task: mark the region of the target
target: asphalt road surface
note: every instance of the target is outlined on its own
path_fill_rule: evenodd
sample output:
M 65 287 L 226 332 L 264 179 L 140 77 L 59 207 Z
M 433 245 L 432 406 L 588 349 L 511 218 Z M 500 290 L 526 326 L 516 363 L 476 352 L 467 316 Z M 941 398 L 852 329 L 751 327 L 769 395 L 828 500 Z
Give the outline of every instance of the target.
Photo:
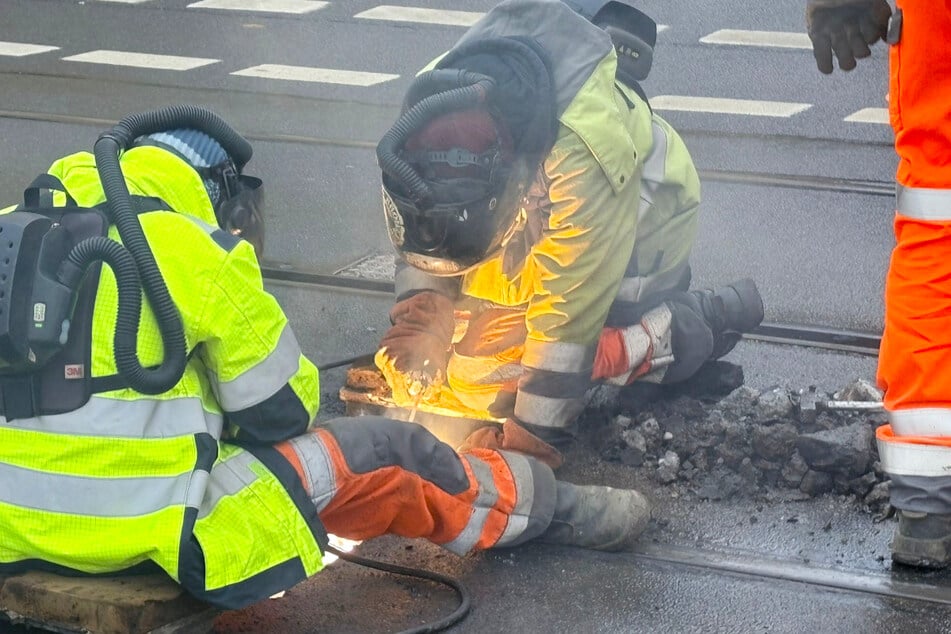
M 363 266 L 386 280 L 391 253 L 382 222 L 374 144 L 396 117 L 403 92 L 418 69 L 447 49 L 493 2 L 407 1 L 397 7 L 368 0 L 121 0 L 0 0 L 0 192 L 13 204 L 35 175 L 64 153 L 91 149 L 98 134 L 126 114 L 182 102 L 202 104 L 220 113 L 255 144 L 255 157 L 247 170 L 267 178 L 269 231 L 265 255 L 269 266 L 331 275 Z M 752 274 L 761 286 L 771 322 L 881 332 L 882 284 L 891 243 L 894 158 L 884 101 L 887 90 L 886 50 L 881 46 L 851 74 L 819 75 L 804 35 L 802 2 L 646 0 L 640 5 L 662 25 L 647 89 L 654 108 L 682 132 L 703 175 L 702 223 L 693 261 L 696 282 L 711 285 Z M 571 480 L 642 486 L 657 504 L 668 528 L 653 531 L 639 553 L 615 556 L 537 546 L 458 559 L 422 542 L 386 538 L 360 547 L 358 552 L 452 573 L 473 589 L 473 613 L 455 632 L 951 632 L 951 594 L 947 579 L 892 571 L 887 556 L 892 522 L 879 523 L 834 495 L 813 502 L 711 503 L 675 498 L 648 482 L 629 482 L 623 473 L 582 453 L 563 475 Z M 448 612 L 455 597 L 448 591 L 338 564 L 280 598 L 219 619 L 218 632 L 390 632 Z M 386 294 L 272 282 L 268 285 L 286 306 L 305 351 L 321 365 L 372 350 L 386 324 Z M 856 377 L 872 378 L 875 359 L 746 341 L 730 357 L 745 366 L 748 383 L 761 388 L 774 384 L 839 386 Z M 343 372 L 331 370 L 322 378 L 326 416 L 332 415 Z

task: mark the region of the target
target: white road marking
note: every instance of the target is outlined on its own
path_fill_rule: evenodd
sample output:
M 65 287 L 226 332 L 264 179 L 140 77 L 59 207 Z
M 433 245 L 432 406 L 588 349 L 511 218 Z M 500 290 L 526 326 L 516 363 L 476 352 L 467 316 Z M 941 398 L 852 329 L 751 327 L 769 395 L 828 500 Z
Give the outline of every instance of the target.
M 444 10 L 388 5 L 381 5 L 371 9 L 355 14 L 355 18 L 385 21 L 393 21 L 434 24 L 453 26 L 471 26 L 484 16 L 484 13 L 453 10 Z M 658 24 L 657 29 L 658 33 L 669 29 L 668 25 Z
M 810 108 L 812 104 L 786 102 L 766 101 L 669 95 L 661 95 L 650 99 L 651 106 L 658 110 L 667 110 L 756 116 L 779 117 L 790 117 Z
M 214 59 L 187 57 L 108 50 L 98 50 L 62 58 L 66 61 L 70 61 L 88 63 L 121 66 L 138 67 L 151 69 L 185 71 L 216 63 L 221 60 Z
M 887 108 L 864 108 L 846 117 L 844 121 L 849 122 L 866 123 L 890 125 L 889 112 Z
M 0 41 L 0 56 L 22 57 L 56 50 L 60 47 L 13 42 Z
M 321 9 L 327 6 L 328 2 L 312 0 L 201 0 L 187 5 L 187 8 L 197 8 L 257 12 L 266 12 L 296 14 L 304 14 Z
M 411 22 L 455 26 L 470 26 L 475 24 L 485 13 L 449 10 L 443 10 L 387 5 L 381 5 L 359 13 L 353 17 L 374 20 Z
M 781 48 L 812 49 L 811 41 L 806 33 L 794 32 L 741 30 L 722 29 L 700 38 L 700 43 L 748 46 L 775 47 Z
M 139 4 L 150 1 L 152 0 L 95 0 L 101 3 L 103 2 L 118 3 L 135 4 Z
M 230 73 L 231 75 L 291 81 L 298 81 L 349 85 L 366 87 L 397 79 L 399 75 L 309 67 L 268 64 L 263 64 Z

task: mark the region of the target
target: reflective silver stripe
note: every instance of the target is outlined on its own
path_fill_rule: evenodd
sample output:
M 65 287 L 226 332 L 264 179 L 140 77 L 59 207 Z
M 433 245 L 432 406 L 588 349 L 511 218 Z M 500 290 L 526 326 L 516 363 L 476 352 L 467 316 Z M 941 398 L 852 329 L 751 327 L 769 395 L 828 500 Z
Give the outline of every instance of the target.
M 209 473 L 203 470 L 196 470 L 193 473 L 189 483 L 185 498 L 185 506 L 198 509 L 201 505 L 208 487 Z
M 544 397 L 521 390 L 517 394 L 514 414 L 520 420 L 532 424 L 548 427 L 560 428 L 568 425 L 580 414 L 584 407 L 584 398 L 566 399 Z
M 913 409 L 888 411 L 888 417 L 894 432 L 898 436 L 922 436 L 951 437 L 951 409 L 939 408 L 915 408 Z
M 684 272 L 688 265 L 687 260 L 673 268 L 655 275 L 632 277 L 626 277 L 622 279 L 616 298 L 625 301 L 635 302 L 639 301 L 648 294 L 673 288 L 677 285 L 684 276 Z
M 337 493 L 335 476 L 332 465 L 332 461 L 325 445 L 316 433 L 309 433 L 293 438 L 289 442 L 298 457 L 305 476 L 304 485 L 318 511 L 322 511 L 329 503 Z
M 95 517 L 135 517 L 157 512 L 168 507 L 185 504 L 189 497 L 189 485 L 193 475 L 190 471 L 174 477 L 114 478 L 91 477 L 46 473 L 7 464 L 0 463 L 0 502 L 18 507 L 53 513 L 71 514 Z
M 295 336 L 289 325 L 285 325 L 274 350 L 262 361 L 235 378 L 224 382 L 218 381 L 216 376 L 212 378 L 212 385 L 219 402 L 225 411 L 236 412 L 261 403 L 279 390 L 292 378 L 299 368 L 301 350 Z
M 650 336 L 652 349 L 650 361 L 652 370 L 659 368 L 665 368 L 675 361 L 672 348 L 672 313 L 670 308 L 666 303 L 649 311 L 643 315 L 641 322 Z
M 78 409 L 68 413 L 7 421 L 1 417 L 4 427 L 54 434 L 74 435 L 80 433 L 84 436 L 147 439 L 168 438 L 205 433 L 220 439 L 224 418 L 219 414 L 206 411 L 199 396 L 162 400 L 143 397 L 132 401 L 93 395 L 87 404 Z
M 522 365 L 537 369 L 560 372 L 574 373 L 590 369 L 595 355 L 595 347 L 581 344 L 558 342 L 541 342 L 529 339 L 525 345 L 525 349 L 522 359 Z
M 951 221 L 951 189 L 912 188 L 898 185 L 896 189 L 896 209 L 902 216 L 928 221 Z
M 470 455 L 466 455 L 462 457 L 467 460 L 479 485 L 479 491 L 476 499 L 473 503 L 473 511 L 467 524 L 457 537 L 442 546 L 449 551 L 459 555 L 465 554 L 471 551 L 479 541 L 489 514 L 494 508 L 498 500 L 498 492 L 495 486 L 491 470 L 487 464 L 480 459 Z
M 668 144 L 667 136 L 665 131 L 657 122 L 652 120 L 651 130 L 652 134 L 652 148 L 645 160 L 642 173 L 642 180 L 659 183 L 663 183 L 666 179 L 666 167 Z
M 951 448 L 938 446 L 879 440 L 877 444 L 883 469 L 886 473 L 900 475 L 935 477 L 951 475 Z
M 510 363 L 494 367 L 486 361 L 486 357 L 475 357 L 465 356 L 454 352 L 450 358 L 448 375 L 456 377 L 462 376 L 467 377 L 467 382 L 473 385 L 491 385 L 503 383 L 509 380 L 518 378 L 524 371 L 520 362 Z
M 528 526 L 531 513 L 534 503 L 534 484 L 531 465 L 525 456 L 507 451 L 500 451 L 511 471 L 516 488 L 516 504 L 510 516 L 506 527 L 496 545 L 503 546 L 518 538 Z
M 198 518 L 206 517 L 224 497 L 236 494 L 259 478 L 249 467 L 258 460 L 250 452 L 241 451 L 225 461 L 217 462 L 213 467 L 209 477 L 206 491 L 200 504 Z

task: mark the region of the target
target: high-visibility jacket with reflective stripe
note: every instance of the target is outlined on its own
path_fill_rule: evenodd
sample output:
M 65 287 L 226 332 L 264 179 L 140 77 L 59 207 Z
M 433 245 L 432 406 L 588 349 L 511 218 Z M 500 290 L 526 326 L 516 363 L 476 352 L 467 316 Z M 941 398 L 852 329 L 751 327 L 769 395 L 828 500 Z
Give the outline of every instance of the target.
M 891 36 L 900 36 L 890 47 L 889 109 L 899 161 L 896 173 L 898 185 L 894 226 L 896 241 L 885 285 L 885 322 L 879 357 L 878 378 L 891 424 L 878 428 L 877 435 L 882 467 L 891 477 L 890 502 L 900 510 L 942 514 L 951 514 L 951 380 L 947 371 L 951 363 L 951 342 L 946 325 L 951 317 L 951 293 L 947 282 L 951 269 L 951 128 L 951 57 L 946 53 L 951 31 L 951 11 L 947 2 L 937 3 L 920 0 L 898 0 L 896 7 L 901 13 L 901 20 L 893 20 Z
M 94 395 L 81 409 L 60 415 L 0 421 L 0 572 L 37 563 L 89 573 L 109 573 L 152 561 L 194 594 L 226 608 L 245 605 L 288 587 L 319 570 L 322 529 L 295 473 L 270 445 L 306 431 L 317 413 L 319 392 L 317 369 L 303 356 L 277 300 L 265 291 L 252 246 L 219 229 L 204 186 L 195 171 L 173 154 L 155 147 L 140 147 L 123 153 L 122 166 L 131 194 L 161 198 L 173 210 L 144 213 L 138 218 L 183 321 L 189 359 L 182 379 L 169 392 L 149 397 L 126 388 Z M 112 270 L 103 265 L 95 304 L 90 375 L 107 376 L 116 373 L 112 342 L 116 321 L 117 291 Z M 57 161 L 50 169 L 81 206 L 93 206 L 105 200 L 92 154 L 79 153 Z M 163 346 L 154 315 L 145 303 L 137 343 L 143 366 L 159 364 Z M 113 226 L 109 236 L 120 240 Z
M 643 223 L 646 233 L 644 255 L 638 254 L 639 276 L 684 269 L 694 235 L 700 187 L 693 164 L 677 134 L 648 108 L 635 92 L 615 82 L 617 56 L 609 36 L 558 0 L 510 0 L 497 6 L 464 35 L 457 48 L 481 37 L 530 36 L 550 53 L 559 122 L 555 141 L 523 203 L 524 229 L 509 241 L 502 253 L 466 274 L 456 285 L 457 292 L 504 306 L 525 306 L 528 332 L 515 412 L 522 421 L 549 426 L 565 426 L 581 411 L 584 390 L 589 382 L 596 344 L 611 304 L 616 300 Z M 644 162 L 653 147 L 655 133 L 670 145 L 656 155 L 663 168 L 651 172 L 657 183 L 646 190 L 653 206 L 644 212 L 657 218 L 639 220 Z M 451 292 L 445 278 L 435 278 L 402 266 L 396 280 L 398 295 L 416 287 Z M 683 227 L 668 234 L 666 227 L 679 222 Z

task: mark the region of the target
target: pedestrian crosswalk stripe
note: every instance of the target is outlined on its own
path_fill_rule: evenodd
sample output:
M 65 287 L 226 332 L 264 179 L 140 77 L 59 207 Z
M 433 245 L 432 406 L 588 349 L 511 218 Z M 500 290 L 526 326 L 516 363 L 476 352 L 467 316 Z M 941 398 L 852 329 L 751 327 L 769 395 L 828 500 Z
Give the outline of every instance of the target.
M 843 120 L 847 122 L 868 123 L 890 125 L 889 112 L 887 108 L 864 108 L 850 115 Z
M 201 0 L 187 5 L 187 8 L 197 8 L 257 12 L 265 12 L 299 14 L 309 13 L 327 7 L 328 2 L 312 0 Z
M 109 50 L 98 50 L 62 58 L 65 61 L 69 61 L 118 66 L 140 67 L 152 69 L 184 71 L 216 63 L 221 60 L 213 59 L 188 57 Z
M 482 17 L 485 13 L 450 10 L 441 10 L 422 8 L 386 5 L 381 5 L 359 13 L 353 17 L 367 19 L 389 21 L 396 21 L 435 24 L 454 26 L 471 26 Z
M 400 75 L 308 67 L 271 64 L 263 64 L 230 73 L 233 75 L 269 79 L 350 85 L 366 87 L 397 79 Z
M 650 99 L 651 106 L 655 109 L 662 110 L 746 115 L 753 116 L 780 117 L 790 117 L 811 108 L 811 104 L 786 102 L 748 100 L 740 99 L 699 97 L 672 95 L 661 95 Z
M 810 39 L 806 33 L 796 32 L 762 31 L 721 29 L 699 39 L 700 43 L 731 45 L 808 49 L 812 48 Z
M 22 57 L 56 50 L 60 47 L 13 42 L 0 41 L 0 56 Z
M 353 15 L 356 18 L 384 21 L 391 21 L 435 24 L 451 26 L 471 26 L 484 16 L 484 13 L 453 10 L 445 10 L 389 5 L 380 5 Z M 658 33 L 668 30 L 669 26 L 665 24 L 657 24 Z

